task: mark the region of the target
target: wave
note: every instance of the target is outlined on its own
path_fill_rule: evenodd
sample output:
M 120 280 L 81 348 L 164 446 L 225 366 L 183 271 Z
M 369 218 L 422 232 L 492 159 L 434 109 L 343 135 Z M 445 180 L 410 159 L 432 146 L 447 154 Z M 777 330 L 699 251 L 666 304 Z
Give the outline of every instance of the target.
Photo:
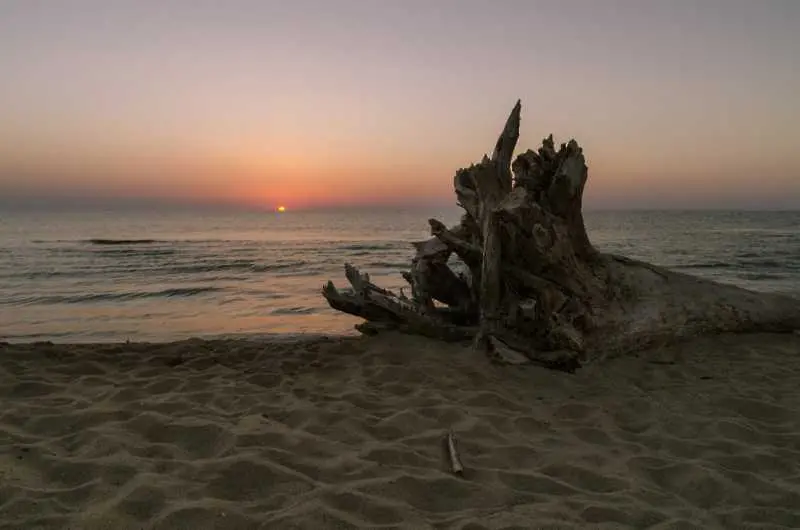
M 150 257 L 169 256 L 177 254 L 175 249 L 149 249 L 145 250 L 141 249 L 126 249 L 108 248 L 110 249 L 102 248 L 104 249 L 93 250 L 92 253 L 110 257 L 117 256 L 129 256 L 134 255 L 138 257 Z
M 784 260 L 766 259 L 762 256 L 756 256 L 760 259 L 737 259 L 730 262 L 714 261 L 687 263 L 673 266 L 678 269 L 746 269 L 750 270 L 765 269 L 774 270 L 779 269 L 790 270 L 794 270 L 798 268 L 798 264 L 790 260 Z
M 775 280 L 779 280 L 784 278 L 784 276 L 779 274 L 775 274 L 752 272 L 747 272 L 736 275 L 740 278 L 753 281 Z
M 171 264 L 167 262 L 149 260 L 140 262 L 126 260 L 88 266 L 81 268 L 70 267 L 59 270 L 27 270 L 0 274 L 0 278 L 13 278 L 31 280 L 44 280 L 52 278 L 85 278 L 121 274 L 132 277 L 143 274 L 149 275 L 156 274 L 160 277 L 172 275 L 187 275 L 203 274 L 203 281 L 236 281 L 244 278 L 236 273 L 285 273 L 285 275 L 307 275 L 309 262 L 303 260 L 283 263 L 264 264 L 248 260 L 236 260 L 229 262 L 219 262 L 188 264 Z M 106 256 L 111 253 L 122 256 L 135 253 L 137 257 L 148 258 L 168 257 L 176 253 L 172 251 L 146 251 L 142 252 L 130 251 L 102 251 L 101 255 Z M 217 276 L 209 277 L 208 273 L 217 273 Z M 322 271 L 314 269 L 315 273 Z
M 141 238 L 106 238 L 72 239 L 54 238 L 52 239 L 31 239 L 29 243 L 37 245 L 60 244 L 78 244 L 103 246 L 126 245 L 174 244 L 188 244 L 207 245 L 212 244 L 216 245 L 245 244 L 259 243 L 257 240 L 243 239 L 239 240 L 235 239 L 211 239 L 181 238 L 171 239 Z
M 190 297 L 208 293 L 221 291 L 225 288 L 209 286 L 202 286 L 198 287 L 169 288 L 157 291 L 149 291 L 89 293 L 69 295 L 35 296 L 17 300 L 11 299 L 7 303 L 15 306 L 15 302 L 27 305 L 73 304 L 121 301 L 128 301 L 140 299 L 159 298 Z
M 3 275 L 0 275 L 0 278 L 16 278 L 36 280 L 39 279 L 46 279 L 60 277 L 79 277 L 85 275 L 85 271 L 77 271 L 73 272 L 63 271 L 37 270 L 39 271 L 26 271 L 11 273 Z
M 749 268 L 760 268 L 773 269 L 788 268 L 790 264 L 784 261 L 770 260 L 762 260 L 758 261 L 746 261 L 742 263 Z
M 410 262 L 392 262 L 376 261 L 376 262 L 367 263 L 367 267 L 387 268 L 392 269 L 403 269 L 405 270 L 410 268 Z
M 372 244 L 355 244 L 341 245 L 337 247 L 337 250 L 352 251 L 366 251 L 389 250 L 397 247 L 398 245 L 395 243 L 374 243 Z
M 300 271 L 288 272 L 279 272 L 274 276 L 281 277 L 310 277 L 317 276 L 326 272 L 324 269 L 317 267 L 313 268 L 307 268 Z
M 160 243 L 166 243 L 166 241 L 154 239 L 112 239 L 95 238 L 84 241 L 84 242 L 95 245 L 104 245 L 108 246 L 115 245 L 144 245 Z
M 313 308 L 301 307 L 288 307 L 284 308 L 277 308 L 270 313 L 273 315 L 292 315 L 313 314 L 317 312 L 317 309 Z
M 284 263 L 265 264 L 247 260 L 235 261 L 218 263 L 201 263 L 193 265 L 179 265 L 165 268 L 164 271 L 169 273 L 186 274 L 227 271 L 234 271 L 238 270 L 258 273 L 261 272 L 280 271 L 295 268 L 302 268 L 309 263 L 303 260 Z
M 699 262 L 683 264 L 676 265 L 674 268 L 679 269 L 723 269 L 732 268 L 736 265 L 729 263 L 725 262 L 713 261 L 707 262 Z
M 113 257 L 118 256 L 167 256 L 176 254 L 177 250 L 172 248 L 134 247 L 133 248 L 120 245 L 120 247 L 105 245 L 99 245 L 94 247 L 72 248 L 52 248 L 44 249 L 45 252 L 52 256 L 60 256 L 65 255 L 69 256 L 94 255 Z

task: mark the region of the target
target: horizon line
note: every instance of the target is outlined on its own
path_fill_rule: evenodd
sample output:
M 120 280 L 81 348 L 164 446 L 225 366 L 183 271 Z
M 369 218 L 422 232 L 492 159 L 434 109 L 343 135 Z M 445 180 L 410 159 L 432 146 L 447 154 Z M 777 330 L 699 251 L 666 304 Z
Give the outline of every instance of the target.
M 284 215 L 295 213 L 304 213 L 340 211 L 398 210 L 415 211 L 436 209 L 463 210 L 454 202 L 402 202 L 394 203 L 374 202 L 342 203 L 323 205 L 286 206 L 284 212 L 277 212 L 279 205 L 258 205 L 219 201 L 193 201 L 162 199 L 74 199 L 33 198 L 19 201 L 0 199 L 0 211 L 36 211 L 49 210 L 53 212 L 82 210 L 91 211 L 169 210 L 180 211 L 194 210 L 203 211 L 221 211 L 245 213 L 274 213 Z M 602 212 L 701 212 L 705 211 L 726 212 L 800 212 L 800 205 L 729 204 L 689 205 L 672 204 L 662 205 L 584 205 L 582 209 L 583 213 Z

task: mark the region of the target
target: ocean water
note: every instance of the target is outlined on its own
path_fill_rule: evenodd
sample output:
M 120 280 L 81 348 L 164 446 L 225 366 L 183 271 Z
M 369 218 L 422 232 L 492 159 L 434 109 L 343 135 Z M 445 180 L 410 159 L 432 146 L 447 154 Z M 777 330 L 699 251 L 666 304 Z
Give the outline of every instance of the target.
M 407 269 L 413 252 L 409 242 L 428 238 L 427 218 L 436 217 L 448 224 L 458 221 L 460 210 L 374 210 L 272 213 L 203 211 L 53 212 L 32 211 L 0 212 L 0 340 L 13 341 L 53 340 L 58 342 L 163 341 L 195 337 L 350 333 L 358 319 L 330 310 L 319 291 L 328 279 L 344 288 L 343 264 L 348 261 L 365 269 L 379 284 L 395 290 L 406 285 L 399 273 Z M 697 275 L 753 289 L 800 296 L 800 212 L 635 212 L 587 212 L 585 216 L 590 238 L 599 249 L 625 255 Z

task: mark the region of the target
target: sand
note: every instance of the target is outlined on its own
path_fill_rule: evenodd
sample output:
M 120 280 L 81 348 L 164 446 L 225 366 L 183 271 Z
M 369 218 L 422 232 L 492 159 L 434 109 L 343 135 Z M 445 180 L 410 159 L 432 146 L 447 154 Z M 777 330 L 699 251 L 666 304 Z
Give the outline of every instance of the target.
M 723 336 L 590 366 L 573 376 L 532 367 L 497 367 L 472 350 L 404 336 L 276 342 L 194 340 L 171 344 L 61 345 L 0 345 L 0 527 L 77 529 L 424 528 L 498 529 L 525 528 L 800 528 L 800 335 Z M 461 478 L 450 473 L 441 441 L 449 428 L 455 433 L 467 473 Z

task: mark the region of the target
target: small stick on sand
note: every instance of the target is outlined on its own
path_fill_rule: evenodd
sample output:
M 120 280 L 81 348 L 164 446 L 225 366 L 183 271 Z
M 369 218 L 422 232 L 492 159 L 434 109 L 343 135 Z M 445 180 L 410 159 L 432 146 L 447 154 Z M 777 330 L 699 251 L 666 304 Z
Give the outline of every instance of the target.
M 446 445 L 452 472 L 457 475 L 463 476 L 464 469 L 457 451 L 455 441 L 455 437 L 452 431 L 449 431 L 446 438 Z

